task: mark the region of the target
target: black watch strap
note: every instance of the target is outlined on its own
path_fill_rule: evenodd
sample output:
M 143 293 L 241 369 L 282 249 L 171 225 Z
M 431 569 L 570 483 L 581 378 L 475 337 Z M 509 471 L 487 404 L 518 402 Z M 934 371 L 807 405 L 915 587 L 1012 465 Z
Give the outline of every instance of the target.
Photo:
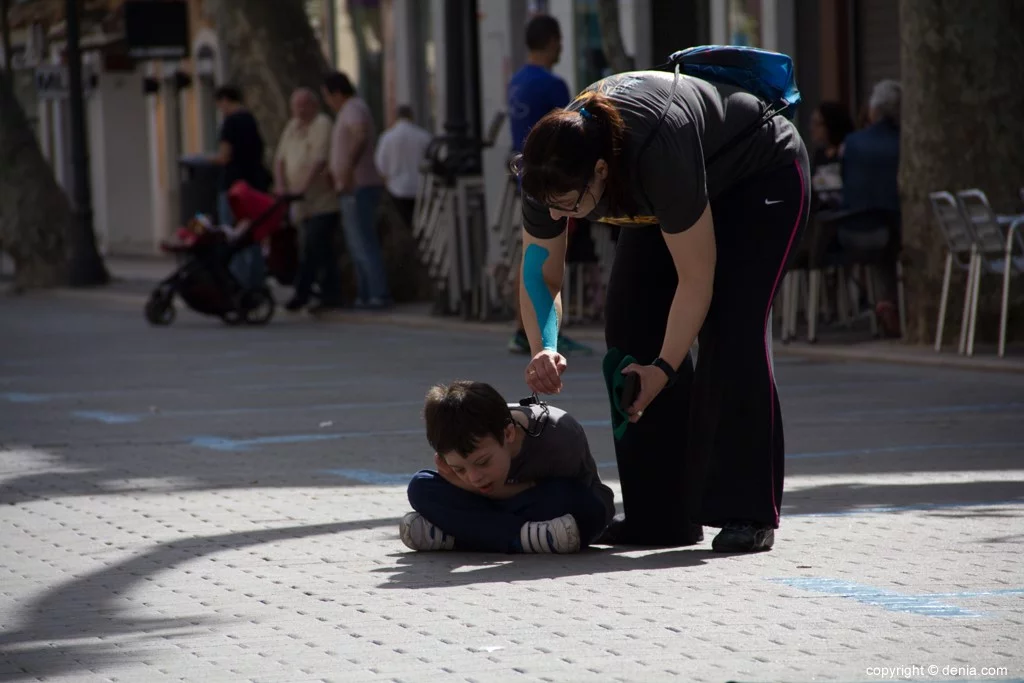
M 662 357 L 657 357 L 651 364 L 657 367 L 664 372 L 668 379 L 666 386 L 670 387 L 673 386 L 677 378 L 677 371 L 666 361 Z

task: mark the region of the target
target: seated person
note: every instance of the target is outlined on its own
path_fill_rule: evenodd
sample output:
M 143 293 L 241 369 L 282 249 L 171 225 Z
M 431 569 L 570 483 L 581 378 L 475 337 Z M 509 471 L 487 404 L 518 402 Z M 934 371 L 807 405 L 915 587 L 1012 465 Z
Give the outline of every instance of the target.
M 843 210 L 854 213 L 862 211 L 881 210 L 899 212 L 901 207 L 898 184 L 901 88 L 897 81 L 885 80 L 875 84 L 869 102 L 869 127 L 847 135 L 842 153 Z M 889 227 L 867 220 L 860 222 L 853 220 L 846 222 L 838 231 L 837 237 L 840 248 L 853 250 L 882 249 L 893 239 Z M 877 285 L 877 313 L 886 333 L 891 336 L 899 336 L 899 324 L 895 301 L 896 289 L 896 274 L 894 266 L 880 273 Z
M 590 544 L 602 532 L 614 514 L 614 493 L 600 481 L 583 427 L 563 410 L 544 404 L 510 404 L 491 386 L 483 382 L 460 381 L 432 387 L 426 396 L 424 413 L 427 439 L 435 451 L 435 471 L 425 469 L 416 473 L 408 487 L 408 497 L 413 510 L 402 519 L 399 536 L 412 550 L 452 550 L 509 553 L 573 553 Z

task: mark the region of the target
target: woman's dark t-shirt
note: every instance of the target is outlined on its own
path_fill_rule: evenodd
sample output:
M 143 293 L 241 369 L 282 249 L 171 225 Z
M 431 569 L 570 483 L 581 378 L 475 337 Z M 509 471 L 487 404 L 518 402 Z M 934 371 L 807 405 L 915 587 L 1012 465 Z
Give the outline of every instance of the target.
M 593 221 L 629 226 L 660 224 L 664 232 L 677 233 L 687 230 L 699 219 L 708 203 L 747 177 L 790 163 L 807 154 L 796 127 L 780 114 L 753 133 L 746 134 L 707 169 L 704 161 L 760 119 L 765 105 L 756 97 L 737 88 L 680 75 L 667 113 L 638 160 L 637 155 L 661 115 L 672 92 L 674 73 L 654 71 L 640 71 L 614 75 L 589 86 L 586 91 L 597 90 L 610 98 L 623 118 L 626 129 L 623 142 L 624 172 L 628 177 L 639 214 L 631 217 L 608 216 L 606 196 L 586 218 Z M 524 227 L 528 233 L 543 240 L 563 233 L 567 221 L 552 219 L 546 207 L 524 197 L 523 206 Z M 565 109 L 577 112 L 582 104 L 574 100 Z
M 255 117 L 248 111 L 243 109 L 232 113 L 225 117 L 222 123 L 219 140 L 231 145 L 231 160 L 222 168 L 221 179 L 221 191 L 227 191 L 235 181 L 242 180 L 259 191 L 268 191 L 272 179 L 263 164 L 264 145 Z

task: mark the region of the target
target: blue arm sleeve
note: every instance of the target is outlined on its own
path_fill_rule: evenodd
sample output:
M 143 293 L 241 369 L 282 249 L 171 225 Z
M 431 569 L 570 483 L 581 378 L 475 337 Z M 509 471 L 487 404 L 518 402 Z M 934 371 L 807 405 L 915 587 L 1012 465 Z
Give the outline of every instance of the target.
M 523 282 L 528 296 L 533 306 L 541 333 L 543 350 L 557 350 L 558 324 L 553 298 L 543 276 L 542 268 L 549 255 L 549 250 L 537 244 L 530 244 L 525 251 L 523 259 Z

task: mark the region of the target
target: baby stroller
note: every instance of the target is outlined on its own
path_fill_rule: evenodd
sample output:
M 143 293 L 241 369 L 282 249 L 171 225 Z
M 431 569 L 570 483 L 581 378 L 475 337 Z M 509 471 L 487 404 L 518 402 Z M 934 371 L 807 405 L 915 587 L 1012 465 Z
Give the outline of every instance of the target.
M 272 251 L 267 260 L 268 272 L 287 285 L 294 276 L 297 251 L 294 247 L 295 230 L 288 220 L 288 205 L 301 198 L 301 194 L 276 197 L 255 190 L 242 180 L 232 185 L 228 194 L 232 211 L 238 222 L 234 229 L 212 225 L 208 220 L 196 217 L 177 232 L 175 241 L 161 243 L 161 250 L 178 255 L 179 267 L 156 286 L 145 306 L 145 316 L 150 325 L 169 326 L 175 319 L 174 296 L 180 296 L 187 306 L 199 313 L 219 317 L 228 325 L 264 325 L 272 319 L 276 304 L 272 293 L 265 283 L 246 285 L 231 271 L 232 260 L 244 249 L 268 240 Z

